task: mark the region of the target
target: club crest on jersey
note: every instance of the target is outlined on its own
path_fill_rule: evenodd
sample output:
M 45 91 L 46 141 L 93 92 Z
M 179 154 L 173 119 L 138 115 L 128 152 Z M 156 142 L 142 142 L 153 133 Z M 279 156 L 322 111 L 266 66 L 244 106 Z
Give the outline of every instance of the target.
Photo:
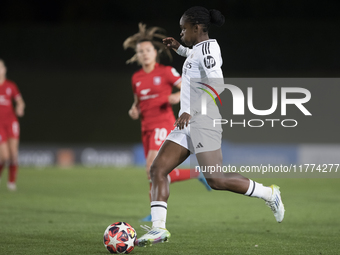
M 204 57 L 204 63 L 205 67 L 209 69 L 214 67 L 216 65 L 216 61 L 215 60 L 212 56 L 208 55 L 209 56 Z
M 181 75 L 175 70 L 177 69 L 173 68 L 171 70 L 172 74 L 176 77 L 179 77 Z
M 155 76 L 153 80 L 154 80 L 154 85 L 160 85 L 161 83 L 161 77 L 159 76 Z
M 140 81 L 136 83 L 137 88 L 141 83 L 141 81 Z
M 11 89 L 9 88 L 6 89 L 6 93 L 9 97 L 11 94 Z

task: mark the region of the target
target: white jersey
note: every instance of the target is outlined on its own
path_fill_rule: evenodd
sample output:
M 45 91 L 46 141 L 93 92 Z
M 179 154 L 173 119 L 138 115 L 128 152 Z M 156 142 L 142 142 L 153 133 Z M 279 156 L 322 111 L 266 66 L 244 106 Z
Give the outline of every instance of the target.
M 191 123 L 196 115 L 200 115 L 202 106 L 202 101 L 201 103 L 203 93 L 207 93 L 203 89 L 209 90 L 215 99 L 216 94 L 207 87 L 191 80 L 196 78 L 200 79 L 210 85 L 217 80 L 221 81 L 223 78 L 223 74 L 221 69 L 222 63 L 222 59 L 219 45 L 215 39 L 209 39 L 193 46 L 193 49 L 186 48 L 181 45 L 177 50 L 178 55 L 187 57 L 183 65 L 182 76 L 182 82 L 180 96 L 180 106 L 179 117 L 185 112 L 192 116 Z M 211 97 L 207 94 L 207 115 L 211 118 L 221 118 L 218 108 L 213 101 Z M 220 87 L 214 87 L 217 93 L 220 94 L 224 89 Z M 211 78 L 221 78 L 219 79 L 207 80 Z

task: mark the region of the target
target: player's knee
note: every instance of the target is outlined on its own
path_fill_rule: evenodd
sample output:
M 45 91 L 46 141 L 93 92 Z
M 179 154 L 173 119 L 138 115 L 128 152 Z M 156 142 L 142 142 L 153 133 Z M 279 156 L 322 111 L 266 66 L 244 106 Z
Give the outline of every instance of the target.
M 151 164 L 149 171 L 149 174 L 152 181 L 156 176 L 157 172 L 157 167 L 154 166 L 154 164 Z
M 9 161 L 10 161 L 10 157 L 9 154 L 4 153 L 1 155 L 0 153 L 0 163 L 5 163 Z
M 150 176 L 152 181 L 153 181 L 158 178 L 161 178 L 168 175 L 165 172 L 164 166 L 163 168 L 161 164 L 158 164 L 154 162 L 151 164 L 150 171 Z

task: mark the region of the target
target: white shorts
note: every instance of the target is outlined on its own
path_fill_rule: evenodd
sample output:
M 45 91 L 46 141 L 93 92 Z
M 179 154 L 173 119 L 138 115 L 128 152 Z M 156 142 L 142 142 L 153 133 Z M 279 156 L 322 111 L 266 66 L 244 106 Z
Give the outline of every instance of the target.
M 171 132 L 166 139 L 174 142 L 189 150 L 193 154 L 204 152 L 217 150 L 221 148 L 222 130 L 221 125 L 214 128 L 204 127 L 197 122 L 190 122 L 188 126 L 181 130 L 177 127 L 173 130 Z

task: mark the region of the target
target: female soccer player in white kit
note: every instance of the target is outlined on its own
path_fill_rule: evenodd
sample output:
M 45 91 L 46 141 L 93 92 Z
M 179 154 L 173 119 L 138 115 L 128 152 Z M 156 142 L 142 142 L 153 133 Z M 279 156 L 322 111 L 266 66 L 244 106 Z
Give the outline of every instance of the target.
M 195 153 L 200 167 L 217 166 L 222 166 L 221 137 L 222 131 L 221 127 L 213 127 L 213 119 L 221 117 L 217 107 L 214 107 L 212 99 L 207 105 L 208 115 L 202 114 L 200 104 L 203 91 L 190 86 L 190 78 L 206 79 L 213 78 L 223 78 L 221 67 L 222 63 L 220 48 L 216 40 L 209 38 L 208 31 L 211 23 L 220 26 L 224 24 L 224 16 L 217 10 L 208 10 L 203 7 L 196 6 L 187 10 L 180 19 L 181 35 L 181 40 L 192 49 L 186 48 L 181 45 L 173 38 L 163 39 L 163 43 L 174 50 L 180 55 L 187 57 L 183 65 L 181 97 L 181 108 L 178 118 L 175 123 L 176 128 L 168 135 L 152 165 L 150 171 L 152 182 L 152 200 L 151 204 L 152 228 L 137 240 L 138 246 L 167 241 L 170 236 L 170 232 L 165 227 L 167 211 L 167 202 L 169 195 L 169 185 L 167 179 L 167 174 L 186 159 L 191 153 Z M 275 185 L 268 187 L 264 186 L 237 173 L 205 172 L 205 176 L 209 185 L 216 190 L 226 190 L 245 195 L 264 199 L 273 212 L 277 222 L 282 222 L 284 215 L 284 208 L 280 194 L 279 187 Z M 215 88 L 220 94 L 222 89 Z
M 143 67 L 133 74 L 132 79 L 132 86 L 134 94 L 134 101 L 131 108 L 128 113 L 133 120 L 140 118 L 142 130 L 142 139 L 146 164 L 146 170 L 148 178 L 150 182 L 150 203 L 151 201 L 151 180 L 149 172 L 150 167 L 167 135 L 174 129 L 173 125 L 175 118 L 171 105 L 179 103 L 179 92 L 172 93 L 173 86 L 180 90 L 181 84 L 181 79 L 180 75 L 173 67 L 160 64 L 157 59 L 159 59 L 162 51 L 167 53 L 171 56 L 170 50 L 162 43 L 154 39 L 156 37 L 166 38 L 166 36 L 157 32 L 163 29 L 156 27 L 152 27 L 147 29 L 145 24 L 139 23 L 139 32 L 126 39 L 123 45 L 125 49 L 129 47 L 135 49 L 136 53 L 127 63 L 131 63 L 136 61 Z M 170 183 L 196 178 L 210 191 L 211 189 L 207 183 L 203 175 L 198 172 L 191 171 L 190 169 L 174 169 L 168 177 Z M 151 221 L 151 214 L 140 220 L 143 221 Z M 157 49 L 156 45 L 161 48 Z

